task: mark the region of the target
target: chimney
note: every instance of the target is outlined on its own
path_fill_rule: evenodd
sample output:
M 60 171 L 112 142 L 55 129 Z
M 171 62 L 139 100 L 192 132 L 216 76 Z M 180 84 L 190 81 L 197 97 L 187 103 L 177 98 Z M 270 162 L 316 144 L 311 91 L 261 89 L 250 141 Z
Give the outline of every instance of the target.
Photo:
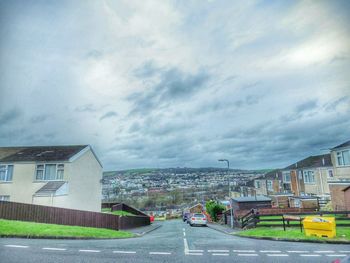
M 325 160 L 323 156 L 322 160 L 322 164 L 324 167 L 325 163 Z

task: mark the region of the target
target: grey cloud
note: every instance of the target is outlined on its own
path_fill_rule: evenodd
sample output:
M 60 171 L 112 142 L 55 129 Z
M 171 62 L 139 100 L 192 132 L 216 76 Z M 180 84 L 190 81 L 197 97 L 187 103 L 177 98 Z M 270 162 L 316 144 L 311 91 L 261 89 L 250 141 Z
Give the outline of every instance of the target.
M 90 51 L 86 54 L 86 56 L 87 58 L 98 59 L 101 57 L 102 57 L 103 53 L 100 51 L 95 49 Z
M 36 115 L 38 116 L 34 116 L 31 118 L 31 122 L 34 123 L 41 123 L 48 119 L 49 116 L 47 115 Z
M 140 67 L 135 70 L 134 71 L 134 76 L 136 76 L 138 78 L 146 78 L 153 77 L 157 72 L 158 71 L 162 69 L 157 67 L 156 67 L 153 61 L 147 61 Z
M 317 100 L 310 100 L 308 101 L 298 105 L 296 108 L 296 112 L 299 113 L 312 110 L 316 108 L 317 106 Z
M 96 106 L 95 108 L 93 104 L 84 104 L 86 105 L 82 105 L 75 108 L 75 111 L 78 112 L 95 112 L 97 111 Z
M 330 102 L 324 105 L 324 107 L 326 111 L 335 111 L 339 106 L 344 105 L 346 105 L 350 110 L 350 98 L 349 96 L 345 96 Z
M 100 121 L 104 120 L 105 119 L 118 116 L 118 115 L 117 113 L 113 111 L 110 111 L 106 113 L 100 117 Z
M 1 115 L 0 116 L 0 126 L 3 126 L 9 123 L 14 121 L 20 117 L 22 116 L 22 112 L 17 108 L 14 108 L 8 111 L 7 111 Z
M 184 72 L 176 68 L 165 69 L 159 70 L 155 73 L 158 77 L 144 93 L 134 93 L 128 96 L 127 100 L 133 103 L 133 107 L 131 114 L 148 112 L 155 108 L 166 105 L 174 101 L 182 99 L 184 100 L 190 98 L 193 94 L 197 92 L 206 84 L 209 79 L 208 73 L 204 71 L 200 71 L 194 74 Z M 150 73 L 147 74 L 154 74 Z

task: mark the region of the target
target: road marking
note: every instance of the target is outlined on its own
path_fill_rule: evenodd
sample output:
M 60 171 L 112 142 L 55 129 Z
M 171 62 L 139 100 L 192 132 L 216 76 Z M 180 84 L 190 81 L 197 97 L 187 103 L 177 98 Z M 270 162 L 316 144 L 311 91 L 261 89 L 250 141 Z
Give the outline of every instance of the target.
M 220 252 L 224 253 L 228 253 L 230 251 L 228 250 L 209 250 L 207 251 L 211 253 L 212 252 L 216 253 L 214 252 L 222 253 Z
M 227 253 L 213 253 L 212 256 L 229 256 L 229 254 Z
M 239 256 L 258 256 L 258 254 L 236 254 Z
M 189 248 L 188 243 L 186 238 L 184 238 L 184 253 L 187 254 L 189 253 Z
M 334 253 L 334 251 L 314 251 L 314 253 Z
M 171 255 L 171 252 L 149 252 L 149 254 L 154 255 Z
M 205 252 L 202 250 L 187 250 L 190 252 Z
M 124 254 L 136 254 L 136 251 L 113 251 L 113 253 Z
M 289 253 L 309 253 L 309 251 L 298 251 L 294 250 L 296 251 L 286 251 Z
M 318 257 L 322 255 L 314 254 L 300 254 L 301 257 Z
M 287 254 L 267 254 L 267 256 L 271 257 L 275 257 L 273 256 L 278 257 L 286 257 L 290 255 Z
M 261 253 L 281 253 L 281 251 L 277 250 L 260 250 Z
M 185 231 L 185 228 L 183 228 L 183 231 Z
M 254 250 L 233 250 L 233 252 L 235 252 L 242 253 L 240 252 L 245 253 L 253 253 L 256 251 Z
M 190 252 L 185 255 L 203 255 L 203 253 L 192 253 Z
M 46 250 L 60 251 L 64 251 L 67 249 L 63 248 L 57 248 L 45 247 L 41 249 Z
M 350 251 L 337 251 L 340 253 L 350 253 Z
M 79 252 L 84 252 L 93 253 L 97 253 L 102 251 L 98 250 L 81 250 L 83 249 L 79 250 Z
M 344 257 L 348 255 L 345 254 L 332 254 L 328 255 L 325 256 L 329 257 Z
M 184 232 L 183 231 L 183 236 L 186 237 L 186 233 Z
M 27 248 L 30 246 L 16 245 L 4 245 L 7 247 L 20 248 Z

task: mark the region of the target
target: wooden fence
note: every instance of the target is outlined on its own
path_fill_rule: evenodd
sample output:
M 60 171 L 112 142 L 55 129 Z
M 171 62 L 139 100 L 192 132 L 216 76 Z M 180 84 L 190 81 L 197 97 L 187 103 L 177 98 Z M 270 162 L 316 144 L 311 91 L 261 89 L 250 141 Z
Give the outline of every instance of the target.
M 113 229 L 113 230 L 126 229 L 142 226 L 150 224 L 150 218 L 147 216 L 119 216 L 111 214 L 78 210 L 45 206 L 4 201 L 0 201 L 0 218 L 4 219 L 26 221 L 54 224 L 69 225 L 88 227 L 102 228 Z

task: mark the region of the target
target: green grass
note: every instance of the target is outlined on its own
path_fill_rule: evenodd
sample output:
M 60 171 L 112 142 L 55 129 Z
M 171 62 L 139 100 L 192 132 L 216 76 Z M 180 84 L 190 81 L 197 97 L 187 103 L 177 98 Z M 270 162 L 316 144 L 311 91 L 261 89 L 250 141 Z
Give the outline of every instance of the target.
M 135 215 L 129 212 L 123 211 L 115 211 L 111 212 L 112 214 L 122 216 L 135 216 Z
M 236 235 L 240 236 L 249 237 L 261 237 L 284 238 L 288 239 L 311 240 L 323 240 L 346 241 L 350 241 L 350 228 L 346 227 L 338 227 L 336 231 L 337 233 L 336 237 L 332 239 L 326 238 L 320 238 L 312 236 L 313 237 L 307 237 L 304 232 L 301 233 L 299 228 L 288 228 L 284 232 L 282 227 L 260 227 L 243 231 L 237 233 Z
M 283 224 L 282 217 L 283 216 L 260 216 L 260 218 L 261 220 L 266 219 L 280 219 L 280 221 L 263 221 L 258 223 L 257 225 L 261 226 L 262 225 L 276 225 Z M 350 227 L 350 220 L 341 220 L 346 216 L 338 215 L 334 218 L 336 218 L 336 224 L 348 224 Z M 290 225 L 299 225 L 299 222 L 297 221 L 290 221 Z M 306 215 L 302 215 L 299 217 L 304 218 L 306 217 Z M 326 215 L 329 217 L 333 217 L 335 215 Z
M 0 236 L 15 236 L 38 237 L 54 237 L 89 238 L 128 238 L 133 237 L 132 233 L 125 231 L 117 231 L 108 229 L 87 227 L 71 226 L 51 224 L 47 224 L 30 222 L 9 220 L 0 219 Z

